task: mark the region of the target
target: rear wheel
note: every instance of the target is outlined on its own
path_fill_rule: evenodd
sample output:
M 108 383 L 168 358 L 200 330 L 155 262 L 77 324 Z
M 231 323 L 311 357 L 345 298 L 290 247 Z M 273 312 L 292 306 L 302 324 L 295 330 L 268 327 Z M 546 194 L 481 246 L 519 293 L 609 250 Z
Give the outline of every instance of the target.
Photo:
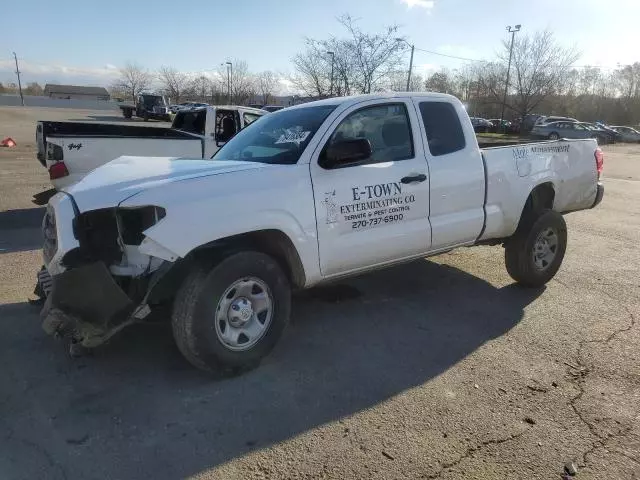
M 288 322 L 290 314 L 291 293 L 288 279 L 276 261 L 268 255 L 251 250 L 228 255 L 209 271 L 198 267 L 187 277 L 176 298 L 172 318 L 173 333 L 178 348 L 193 365 L 201 369 L 211 371 L 230 371 L 235 373 L 256 367 L 262 358 L 267 355 L 276 344 Z
M 559 137 L 558 133 L 554 132 L 553 132 L 548 135 L 549 140 L 558 140 L 559 138 Z
M 567 241 L 567 233 L 566 224 L 563 217 L 558 213 L 547 209 L 538 217 L 532 221 L 519 226 L 515 234 L 505 243 L 505 262 L 508 273 L 516 282 L 529 287 L 538 287 L 545 284 L 556 274 L 562 263 L 566 249 Z

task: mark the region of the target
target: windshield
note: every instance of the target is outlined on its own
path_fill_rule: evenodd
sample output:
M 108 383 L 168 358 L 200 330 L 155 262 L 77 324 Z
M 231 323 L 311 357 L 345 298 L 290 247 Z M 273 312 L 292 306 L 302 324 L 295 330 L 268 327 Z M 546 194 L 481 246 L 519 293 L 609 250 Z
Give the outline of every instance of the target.
M 241 131 L 221 148 L 215 155 L 215 160 L 236 160 L 276 164 L 295 164 L 317 130 L 331 112 L 335 109 L 337 105 L 324 105 L 318 106 L 279 111 L 262 117 Z
M 164 97 L 160 96 L 154 96 L 146 95 L 144 96 L 143 97 L 143 102 L 146 107 L 161 106 L 165 106 Z

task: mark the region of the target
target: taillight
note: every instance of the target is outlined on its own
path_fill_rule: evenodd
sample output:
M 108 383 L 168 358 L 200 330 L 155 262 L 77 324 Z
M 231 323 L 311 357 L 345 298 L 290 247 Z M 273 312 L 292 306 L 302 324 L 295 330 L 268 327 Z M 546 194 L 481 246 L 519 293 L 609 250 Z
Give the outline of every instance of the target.
M 598 179 L 599 181 L 603 171 L 604 154 L 600 148 L 596 148 L 594 155 L 595 157 L 596 167 L 598 175 Z
M 49 170 L 50 179 L 53 180 L 61 178 L 69 175 L 68 170 L 64 162 L 57 162 L 50 167 Z

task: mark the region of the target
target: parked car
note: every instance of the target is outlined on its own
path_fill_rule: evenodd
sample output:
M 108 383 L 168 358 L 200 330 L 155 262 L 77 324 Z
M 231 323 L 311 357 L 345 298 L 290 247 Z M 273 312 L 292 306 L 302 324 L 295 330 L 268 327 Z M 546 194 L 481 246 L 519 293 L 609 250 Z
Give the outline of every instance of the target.
M 535 138 L 546 138 L 550 140 L 556 140 L 560 138 L 573 139 L 593 138 L 602 140 L 607 138 L 605 134 L 601 134 L 586 127 L 578 122 L 559 121 L 548 123 L 534 126 L 530 133 L 531 136 Z
M 92 171 L 82 181 L 51 198 L 43 224 L 45 269 L 40 276 L 47 300 L 41 314 L 45 332 L 71 337 L 72 344 L 90 348 L 101 344 L 132 323 L 143 321 L 155 307 L 173 302 L 172 329 L 178 348 L 194 366 L 207 370 L 229 369 L 239 371 L 253 367 L 274 347 L 290 319 L 292 290 L 312 287 L 322 283 L 464 246 L 504 244 L 507 273 L 522 286 L 539 287 L 549 281 L 560 268 L 567 245 L 567 228 L 562 214 L 593 207 L 601 201 L 603 156 L 594 140 L 572 140 L 480 149 L 463 104 L 452 96 L 432 93 L 387 93 L 322 100 L 292 107 L 265 116 L 236 135 L 218 151 L 213 161 L 144 157 L 123 157 Z
M 576 124 L 583 126 L 587 129 L 595 133 L 599 143 L 604 144 L 615 143 L 617 139 L 618 135 L 602 128 L 595 124 L 584 122 L 579 122 Z
M 285 108 L 284 106 L 280 105 L 266 105 L 262 107 L 260 108 L 268 112 L 274 112 L 282 109 Z
M 596 122 L 594 125 L 601 130 L 605 131 L 612 139 L 614 142 L 620 140 L 622 136 L 621 135 L 621 134 L 607 125 L 601 122 Z
M 529 114 L 520 119 L 519 125 L 519 129 L 518 133 L 523 133 L 528 134 L 531 130 L 535 124 L 542 116 L 538 114 Z
M 227 107 L 205 107 L 181 109 L 175 116 L 171 128 L 151 127 L 139 125 L 120 125 L 112 124 L 39 121 L 36 128 L 37 157 L 41 164 L 47 168 L 51 182 L 56 189 L 60 190 L 79 181 L 92 170 L 122 155 L 137 155 L 211 158 L 216 151 L 238 131 L 268 112 L 261 110 L 238 106 Z
M 570 122 L 578 122 L 578 120 L 573 118 L 568 117 L 556 116 L 540 116 L 535 122 L 534 126 L 537 125 L 542 125 L 550 123 L 559 121 Z
M 490 132 L 497 133 L 507 133 L 511 134 L 514 133 L 518 133 L 519 129 L 515 127 L 511 121 L 504 119 L 502 121 L 499 119 L 489 119 L 492 125 Z
M 483 118 L 477 117 L 470 117 L 471 122 L 476 133 L 486 133 L 490 131 L 493 125 L 490 121 Z
M 624 142 L 629 142 L 636 143 L 640 142 L 640 131 L 630 127 L 622 126 L 612 126 L 611 128 L 621 135 L 620 140 Z
M 165 121 L 171 121 L 169 106 L 165 96 L 145 93 L 138 95 L 135 105 L 127 104 L 120 105 L 119 107 L 122 111 L 125 118 L 129 119 L 135 116 L 142 118 L 146 121 L 153 119 Z

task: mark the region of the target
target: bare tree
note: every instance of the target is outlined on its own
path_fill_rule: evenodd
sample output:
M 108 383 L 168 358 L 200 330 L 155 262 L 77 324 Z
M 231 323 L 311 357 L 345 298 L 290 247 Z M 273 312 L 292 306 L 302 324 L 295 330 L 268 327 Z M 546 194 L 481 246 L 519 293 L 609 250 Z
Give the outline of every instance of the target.
M 571 65 L 579 58 L 579 54 L 572 48 L 567 49 L 557 44 L 551 32 L 543 31 L 530 35 L 522 35 L 516 38 L 513 45 L 513 59 L 512 64 L 514 81 L 511 86 L 512 104 L 506 104 L 523 117 L 532 112 L 544 99 L 558 91 L 560 84 L 566 77 Z M 509 55 L 509 42 L 505 41 L 503 45 L 504 49 L 501 58 L 505 65 Z
M 450 94 L 456 94 L 456 86 L 454 78 L 447 70 L 442 70 L 432 74 L 426 79 L 424 87 L 428 91 Z
M 186 95 L 189 99 L 200 102 L 207 102 L 209 98 L 211 92 L 214 86 L 212 80 L 205 75 L 199 75 L 190 80 L 188 86 L 186 90 Z
M 274 72 L 270 71 L 263 71 L 256 76 L 257 87 L 259 92 L 262 97 L 262 103 L 266 105 L 269 103 L 269 99 L 274 95 L 274 93 L 278 88 L 280 83 L 278 77 Z
M 631 65 L 627 65 L 623 67 L 616 72 L 616 76 L 619 89 L 622 96 L 628 99 L 633 98 L 640 98 L 640 62 L 637 62 Z
M 352 17 L 345 15 L 337 19 L 347 30 L 346 38 L 331 38 L 324 40 L 306 39 L 304 52 L 298 54 L 292 60 L 296 72 L 291 78 L 292 83 L 309 96 L 348 95 L 354 93 L 367 93 L 388 87 L 391 78 L 399 69 L 405 45 L 398 40 L 398 26 L 387 27 L 383 32 L 374 34 L 363 32 Z
M 158 76 L 159 80 L 162 85 L 164 90 L 174 103 L 179 103 L 189 86 L 190 81 L 189 77 L 185 74 L 172 67 L 162 66 L 158 72 Z
M 295 71 L 295 74 L 290 79 L 294 86 L 301 90 L 308 96 L 314 97 L 316 96 L 320 97 L 327 96 L 330 91 L 330 73 L 331 69 L 330 60 L 327 59 L 328 55 L 321 42 L 310 39 L 305 40 L 306 47 L 305 51 L 296 55 L 292 60 Z
M 28 84 L 24 90 L 25 95 L 37 95 L 35 96 L 43 95 L 44 91 L 41 85 L 40 85 L 36 82 L 32 82 Z
M 405 92 L 406 90 L 407 77 L 408 73 L 406 70 L 396 70 L 387 73 L 387 86 L 388 90 Z M 409 91 L 415 92 L 424 90 L 425 79 L 420 74 L 413 72 L 410 80 Z
M 117 92 L 122 92 L 125 96 L 130 98 L 134 101 L 141 92 L 148 89 L 152 83 L 152 76 L 146 69 L 135 63 L 130 62 L 120 69 L 120 77 L 112 84 L 112 89 Z
M 405 48 L 405 43 L 398 40 L 399 27 L 395 25 L 387 27 L 383 33 L 371 34 L 363 32 L 357 25 L 355 20 L 350 15 L 343 15 L 338 20 L 345 27 L 351 38 L 347 40 L 347 46 L 351 53 L 357 74 L 355 81 L 361 93 L 370 93 L 379 87 L 382 80 L 392 71 L 396 70 L 400 63 L 402 54 Z
M 247 63 L 236 59 L 232 63 L 231 86 L 231 98 L 228 102 L 240 105 L 245 103 L 255 96 L 257 88 L 255 78 L 249 71 Z M 226 64 L 222 64 L 218 71 L 218 76 L 225 85 L 226 91 L 227 68 Z

